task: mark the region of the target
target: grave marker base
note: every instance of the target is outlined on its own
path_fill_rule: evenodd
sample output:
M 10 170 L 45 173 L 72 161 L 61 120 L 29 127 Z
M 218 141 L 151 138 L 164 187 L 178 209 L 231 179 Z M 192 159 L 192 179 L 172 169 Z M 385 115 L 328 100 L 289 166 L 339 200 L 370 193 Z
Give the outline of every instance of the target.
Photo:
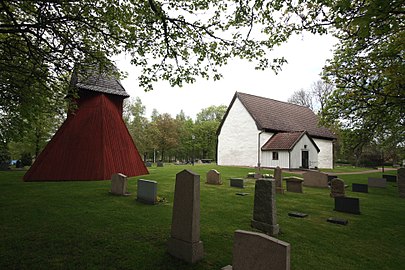
M 289 216 L 294 217 L 303 218 L 308 216 L 308 214 L 297 212 L 289 212 L 288 214 Z
M 258 221 L 252 219 L 251 222 L 251 227 L 255 228 L 261 231 L 271 235 L 277 235 L 279 232 L 279 224 L 273 225 L 267 224 L 269 223 L 265 223 Z
M 327 223 L 328 222 L 341 225 L 346 225 L 348 224 L 348 220 L 342 219 L 331 217 L 327 219 Z
M 172 238 L 169 239 L 168 244 L 168 253 L 173 256 L 177 258 L 181 259 L 189 263 L 194 263 L 202 259 L 203 257 L 203 242 L 201 241 L 195 242 L 195 243 L 183 241 L 172 237 Z

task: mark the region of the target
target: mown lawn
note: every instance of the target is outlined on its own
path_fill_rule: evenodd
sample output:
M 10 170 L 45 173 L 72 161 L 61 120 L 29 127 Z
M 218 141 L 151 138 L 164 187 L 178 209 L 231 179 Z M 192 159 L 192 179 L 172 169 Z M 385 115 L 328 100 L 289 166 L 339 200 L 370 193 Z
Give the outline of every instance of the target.
M 253 206 L 254 180 L 249 180 L 244 191 L 250 193 L 245 197 L 234 195 L 241 190 L 229 187 L 229 177 L 243 177 L 254 170 L 247 168 L 221 167 L 214 165 L 179 166 L 169 165 L 162 168 L 150 167 L 150 175 L 130 179 L 128 188 L 132 195 L 128 197 L 109 195 L 110 181 L 25 183 L 21 180 L 24 172 L 18 171 L 0 172 L 0 269 L 218 269 L 232 262 L 232 251 L 233 233 L 236 229 L 253 230 L 250 226 Z M 368 194 L 350 192 L 351 186 L 346 191 L 348 196 L 360 198 L 361 215 L 346 214 L 333 211 L 334 204 L 328 189 L 304 188 L 304 194 L 289 193 L 277 194 L 277 209 L 281 233 L 278 238 L 291 244 L 291 269 L 405 269 L 405 199 L 399 198 L 397 188 L 391 182 L 386 189 L 370 188 Z M 188 265 L 166 254 L 166 243 L 170 235 L 170 231 L 175 175 L 183 169 L 189 169 L 201 175 L 201 239 L 204 243 L 205 259 L 194 265 Z M 158 181 L 158 195 L 167 202 L 153 206 L 136 203 L 136 182 L 138 178 Z M 205 184 L 206 171 L 213 168 L 221 172 L 224 185 L 214 186 Z M 346 184 L 357 183 L 367 183 L 367 176 L 379 177 L 379 173 L 360 175 L 340 175 Z M 349 224 L 344 226 L 327 223 L 326 218 L 333 217 L 349 219 Z M 300 211 L 310 215 L 304 219 L 291 218 L 287 214 L 291 211 Z

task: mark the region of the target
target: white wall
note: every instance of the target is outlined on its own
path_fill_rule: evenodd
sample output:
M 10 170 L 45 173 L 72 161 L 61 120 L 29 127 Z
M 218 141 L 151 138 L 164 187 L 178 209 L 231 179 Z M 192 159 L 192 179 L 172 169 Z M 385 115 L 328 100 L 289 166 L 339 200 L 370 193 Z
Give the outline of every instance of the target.
M 218 136 L 218 153 L 217 158 L 218 165 L 245 166 L 257 166 L 258 158 L 257 149 L 258 151 L 258 135 L 259 131 L 253 119 L 239 100 L 240 99 L 236 98 L 222 126 L 220 134 Z M 261 145 L 267 141 L 269 135 L 261 134 L 260 138 L 262 143 Z
M 284 168 L 288 169 L 289 167 L 289 152 L 287 151 L 275 151 L 273 152 L 278 152 L 278 160 L 274 160 L 272 159 L 272 155 L 273 151 L 262 151 L 262 167 L 275 167 L 279 166 L 280 168 Z
M 314 140 L 318 147 L 319 147 L 320 151 L 318 155 L 318 168 L 327 168 L 332 169 L 333 167 L 333 143 L 331 140 L 327 140 L 315 138 L 312 140 Z
M 291 152 L 291 168 L 300 168 L 302 165 L 302 150 L 307 150 L 309 153 L 309 167 L 312 168 L 316 167 L 318 163 L 318 153 L 316 148 L 306 134 L 297 142 L 297 143 L 294 147 Z M 306 149 L 304 145 L 308 145 Z

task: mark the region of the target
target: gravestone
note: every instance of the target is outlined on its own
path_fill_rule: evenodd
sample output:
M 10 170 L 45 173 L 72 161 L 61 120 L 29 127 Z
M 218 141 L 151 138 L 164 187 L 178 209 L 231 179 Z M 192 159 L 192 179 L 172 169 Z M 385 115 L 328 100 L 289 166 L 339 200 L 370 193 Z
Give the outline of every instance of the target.
M 250 172 L 247 174 L 247 178 L 255 178 L 255 172 Z
M 327 188 L 328 186 L 328 175 L 324 173 L 315 171 L 310 171 L 303 173 L 304 182 L 303 183 L 304 186 L 312 187 L 316 187 Z
M 369 177 L 368 180 L 368 186 L 371 187 L 386 188 L 386 179 L 384 178 L 377 178 Z
M 145 166 L 148 167 L 152 167 L 152 163 L 150 162 L 145 162 Z
M 289 216 L 293 217 L 304 218 L 308 216 L 309 215 L 304 213 L 298 212 L 289 212 L 288 215 Z
M 335 197 L 335 206 L 334 210 L 336 211 L 354 214 L 360 214 L 359 198 L 343 197 Z
M 331 181 L 331 189 L 330 196 L 334 198 L 339 197 L 344 197 L 345 195 L 345 187 L 344 182 L 342 179 L 336 178 L 332 180 Z
M 348 220 L 344 219 L 337 218 L 333 217 L 331 217 L 327 219 L 327 223 L 328 222 L 341 225 L 346 225 L 348 224 Z
M 158 161 L 157 163 L 157 167 L 163 167 L 164 166 L 163 163 L 164 162 Z
M 268 234 L 273 235 L 277 235 L 279 232 L 279 226 L 277 222 L 275 187 L 275 179 L 257 179 L 255 185 L 254 205 L 253 218 L 251 221 L 251 226 Z
M 327 174 L 328 179 L 328 183 L 330 183 L 333 179 L 338 178 L 336 175 L 333 175 Z
M 284 192 L 284 190 L 282 186 L 282 170 L 278 165 L 274 170 L 274 176 L 276 183 L 276 192 L 279 193 L 283 194 Z
M 288 192 L 303 193 L 303 179 L 298 177 L 286 177 L 284 179 L 286 182 L 287 193 Z
M 129 196 L 130 194 L 131 193 L 127 192 L 127 181 L 128 183 L 127 177 L 126 175 L 119 173 L 112 175 L 111 185 L 111 189 L 110 193 L 111 193 L 115 195 Z
M 140 179 L 137 182 L 137 201 L 147 204 L 156 204 L 157 202 L 157 183 L 156 181 Z
M 240 230 L 236 230 L 234 236 L 232 266 L 223 267 L 222 270 L 228 270 L 232 269 L 239 270 L 290 270 L 290 256 L 291 248 L 289 243 L 277 239 L 268 235 L 261 233 Z
M 257 172 L 256 174 L 255 172 L 254 178 L 257 179 L 262 178 L 262 174 Z
M 209 171 L 208 171 L 206 176 L 207 184 L 213 184 L 218 185 L 222 184 L 221 179 L 220 173 L 217 170 L 213 169 Z
M 168 242 L 168 253 L 175 257 L 183 260 L 189 263 L 195 263 L 203 258 L 203 243 L 200 239 L 200 176 L 188 170 L 183 170 L 176 175 L 174 198 L 173 206 L 171 230 L 171 237 Z
M 382 178 L 385 178 L 387 182 L 397 182 L 397 176 L 395 175 L 390 175 L 384 174 L 383 173 Z
M 405 168 L 401 168 L 397 170 L 397 182 L 398 188 L 400 195 L 400 197 L 405 198 Z
M 244 188 L 244 179 L 240 178 L 231 178 L 230 181 L 230 185 L 231 187 Z
M 368 193 L 368 186 L 367 184 L 363 184 L 353 183 L 352 186 L 352 191 L 355 192 Z

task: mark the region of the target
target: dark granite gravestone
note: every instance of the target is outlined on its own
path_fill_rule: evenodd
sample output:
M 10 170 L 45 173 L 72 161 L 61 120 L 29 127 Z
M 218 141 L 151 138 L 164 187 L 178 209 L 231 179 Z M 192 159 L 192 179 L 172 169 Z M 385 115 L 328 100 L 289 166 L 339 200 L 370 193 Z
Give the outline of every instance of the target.
M 157 167 L 163 167 L 163 165 L 164 167 L 163 162 L 159 161 L 158 163 L 157 161 Z
M 277 222 L 276 199 L 275 190 L 276 192 L 275 179 L 257 179 L 255 185 L 254 205 L 253 214 L 253 218 L 251 221 L 251 226 L 266 233 L 270 235 L 277 235 L 279 232 L 279 226 Z
M 387 180 L 384 178 L 379 178 L 369 177 L 368 179 L 368 183 L 369 187 L 386 188 L 386 184 Z
M 384 174 L 383 173 L 382 178 L 385 178 L 387 182 L 397 182 L 397 176 L 395 175 L 390 175 Z
M 343 197 L 335 197 L 335 206 L 334 210 L 336 211 L 354 214 L 360 214 L 359 198 Z
M 405 168 L 401 168 L 397 170 L 397 184 L 399 192 L 399 194 L 401 198 L 405 198 Z
M 341 225 L 346 225 L 348 224 L 348 220 L 344 219 L 334 218 L 336 217 L 331 217 L 327 219 L 327 223 L 328 222 Z
M 297 212 L 290 212 L 289 211 L 288 216 L 294 217 L 303 218 L 308 216 L 308 214 Z
M 244 188 L 244 179 L 240 178 L 231 178 L 230 181 L 230 185 L 231 187 Z
M 150 162 L 145 162 L 145 166 L 148 167 L 152 167 L 152 163 Z
M 353 183 L 352 186 L 352 191 L 355 192 L 368 193 L 368 185 L 366 184 L 361 184 Z

